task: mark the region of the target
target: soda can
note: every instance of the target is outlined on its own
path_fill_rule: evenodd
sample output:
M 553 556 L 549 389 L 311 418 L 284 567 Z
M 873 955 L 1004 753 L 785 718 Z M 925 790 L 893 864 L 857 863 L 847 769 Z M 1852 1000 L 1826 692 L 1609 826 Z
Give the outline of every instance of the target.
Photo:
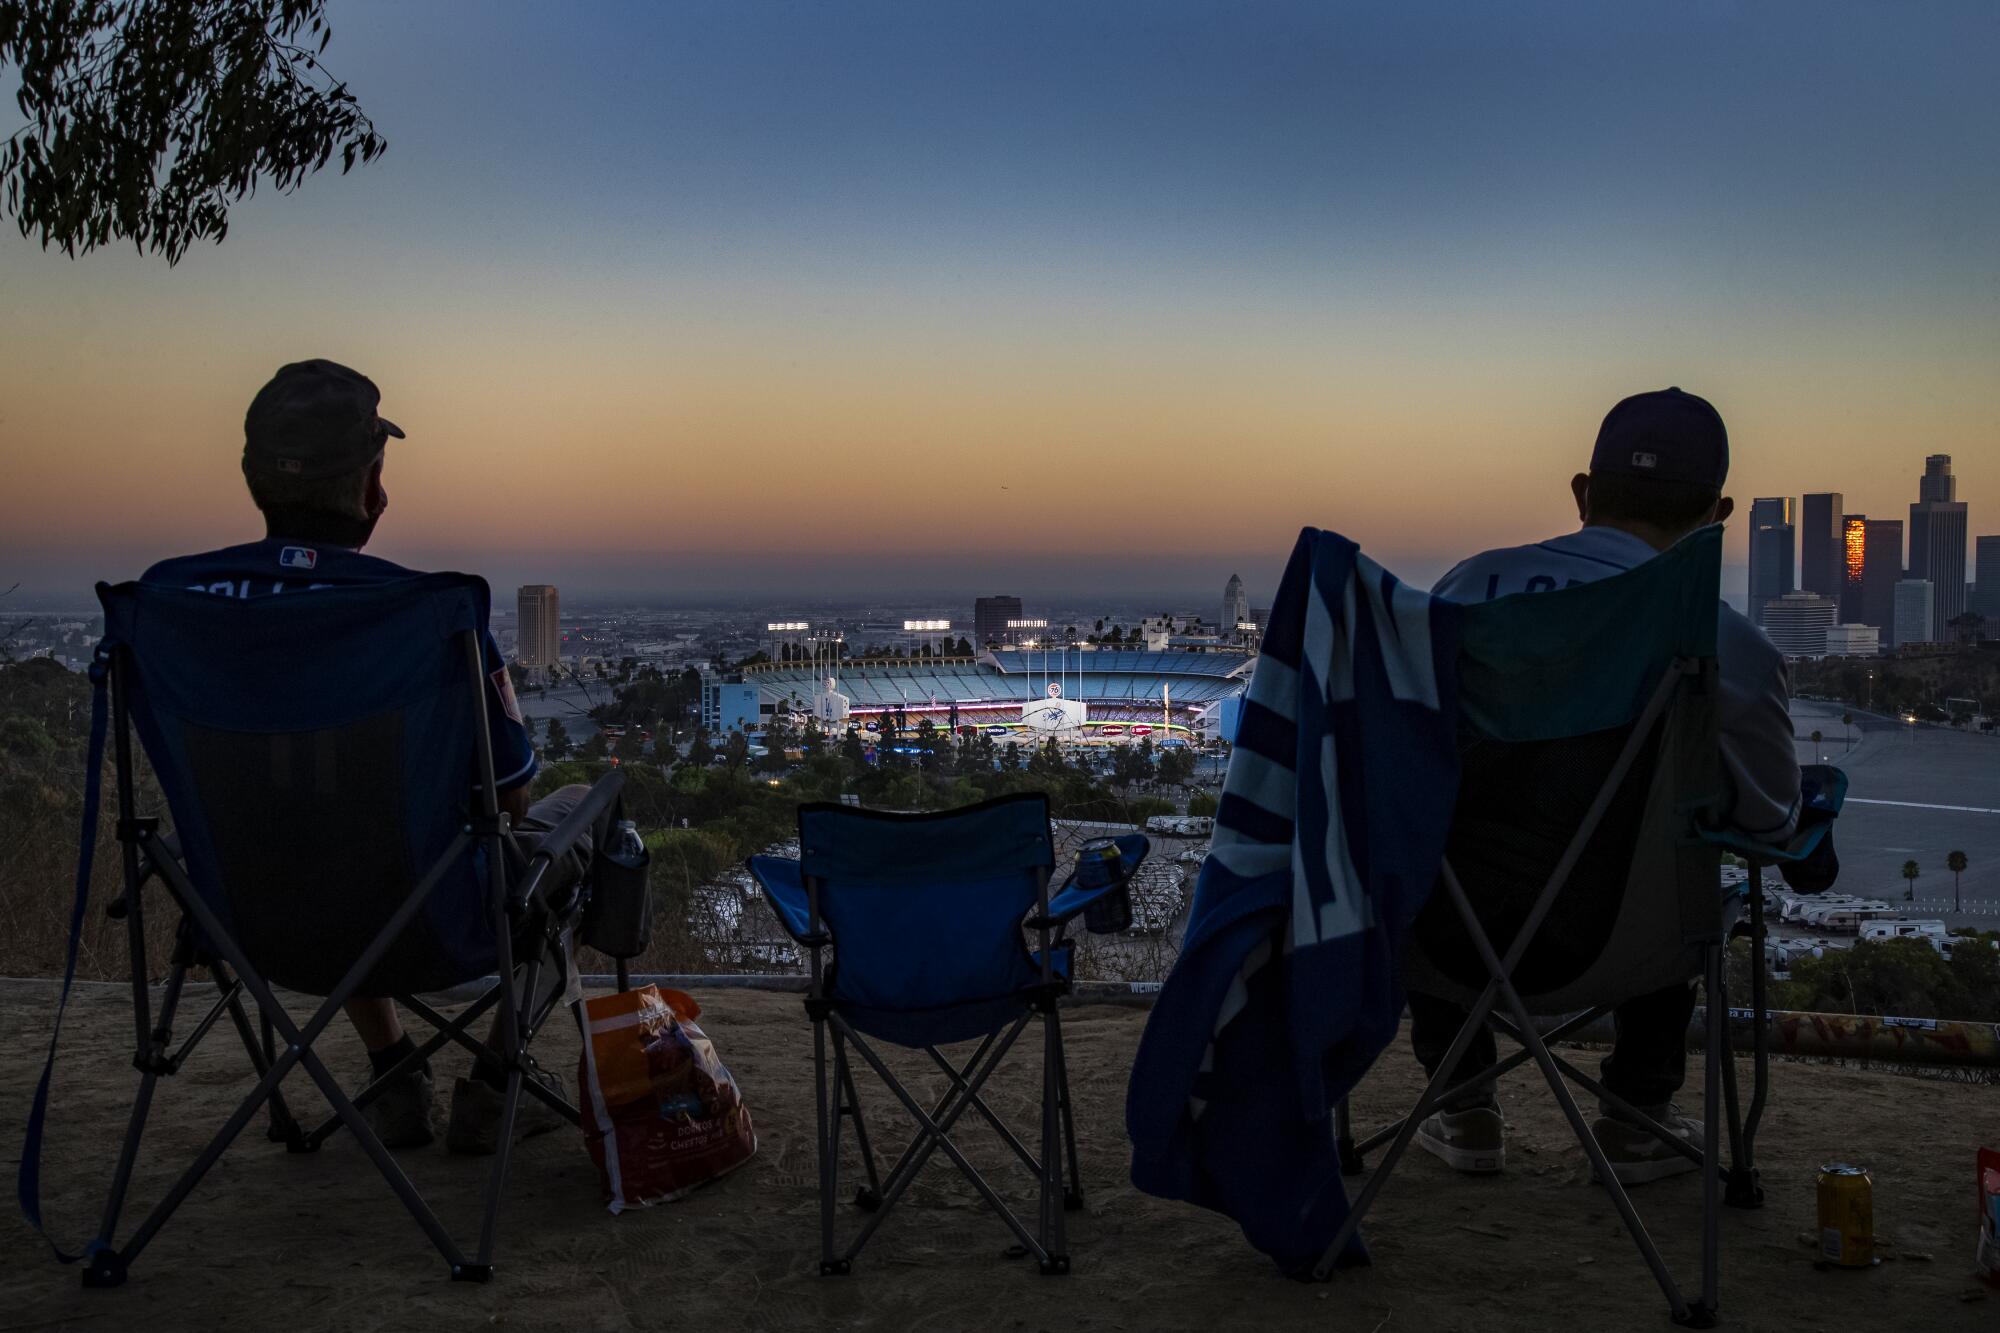
M 1864 1168 L 1843 1163 L 1826 1163 L 1817 1176 L 1817 1207 L 1819 1231 L 1819 1261 L 1823 1266 L 1866 1268 L 1875 1264 L 1871 1177 Z
M 1119 849 L 1112 838 L 1096 838 L 1085 842 L 1079 850 L 1075 879 L 1079 889 L 1092 890 L 1116 885 L 1087 906 L 1084 913 L 1086 930 L 1098 934 L 1115 934 L 1128 929 L 1132 922 L 1129 896 L 1123 884 L 1123 863 Z

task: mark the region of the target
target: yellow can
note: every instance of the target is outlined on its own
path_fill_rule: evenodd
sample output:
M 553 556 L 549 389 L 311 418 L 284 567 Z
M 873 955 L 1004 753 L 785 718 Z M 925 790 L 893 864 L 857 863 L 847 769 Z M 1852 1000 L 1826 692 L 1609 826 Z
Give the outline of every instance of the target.
M 1873 1244 L 1872 1181 L 1864 1168 L 1843 1163 L 1828 1163 L 1821 1168 L 1817 1178 L 1817 1205 L 1819 1232 L 1819 1261 L 1824 1265 L 1851 1268 L 1871 1267 L 1875 1261 Z

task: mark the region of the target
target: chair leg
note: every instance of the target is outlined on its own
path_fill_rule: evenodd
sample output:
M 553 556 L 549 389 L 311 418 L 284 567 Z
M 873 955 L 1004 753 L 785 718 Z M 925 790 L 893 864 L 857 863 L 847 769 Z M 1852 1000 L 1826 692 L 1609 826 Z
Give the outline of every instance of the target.
M 867 1183 L 856 1191 L 853 1204 L 864 1211 L 874 1211 L 881 1204 L 881 1188 L 877 1165 L 872 1149 L 851 1068 L 843 1046 L 836 1032 L 834 1040 L 836 1061 L 837 1091 L 843 1098 L 844 1110 L 851 1117 Z M 836 1107 L 838 1115 L 843 1109 Z
M 1722 1067 L 1726 1058 L 1725 1037 L 1728 1012 L 1723 1002 L 1725 945 L 1717 944 L 1708 949 L 1707 1001 L 1709 1006 L 1705 1037 L 1703 1180 L 1702 1293 L 1699 1303 L 1690 1309 L 1690 1323 L 1704 1328 L 1713 1325 L 1719 1302 L 1719 1235 L 1721 1200 L 1720 1137 Z
M 511 941 L 502 940 L 499 963 L 507 990 L 502 1003 L 499 1035 L 506 1076 L 495 1158 L 489 1174 L 478 1252 L 473 1265 L 454 1270 L 454 1280 L 483 1281 L 490 1279 L 497 1240 L 498 1225 L 525 1075 L 526 1032 L 543 966 L 540 957 L 529 963 L 518 996 L 514 989 Z
M 1069 1185 L 1064 1194 L 1063 1205 L 1067 1211 L 1080 1211 L 1084 1206 L 1083 1184 L 1075 1130 L 1073 1107 L 1066 1062 L 1066 1050 L 1057 1013 L 1052 1011 L 1051 1020 L 1056 1026 L 1056 1041 L 1055 1045 L 1058 1101 L 1063 1123 Z
M 141 1068 L 141 1078 L 100 1222 L 95 1248 L 83 1273 L 84 1286 L 114 1286 L 122 1283 L 129 1257 L 112 1250 L 112 1242 L 128 1190 L 161 1069 L 160 1063 L 146 1059 L 146 1048 L 140 1050 L 135 1061 Z M 171 1015 L 171 997 L 178 995 L 187 965 L 176 957 L 168 982 L 168 1001 L 162 1012 L 162 1028 Z M 134 989 L 144 989 L 147 984 L 143 971 L 133 976 Z M 149 1038 L 159 1036 L 157 1029 Z
M 1039 1159 L 999 1117 L 982 1098 L 974 1096 L 970 1099 L 972 1107 L 1007 1146 L 1011 1149 L 1038 1182 L 1042 1175 L 1042 1166 Z M 951 1087 L 930 1112 L 934 1118 L 942 1113 L 954 1097 L 964 1093 L 967 1075 L 976 1064 L 976 1060 L 967 1064 L 963 1069 L 957 1068 L 934 1046 L 926 1046 L 925 1052 L 950 1081 Z
M 821 1276 L 844 1275 L 850 1271 L 850 1259 L 836 1257 L 834 1241 L 834 1179 L 831 1170 L 834 1140 L 829 1123 L 829 1084 L 826 1055 L 826 1016 L 816 1009 L 813 1013 L 816 1129 L 821 1232 L 821 1256 L 819 1269 Z
M 1496 953 L 1449 861 L 1441 867 L 1441 881 L 1490 977 L 1472 1016 L 1476 1020 L 1496 998 L 1503 1001 L 1517 1028 L 1517 1038 L 1526 1044 L 1581 1147 L 1613 1200 L 1622 1221 L 1668 1301 L 1675 1322 L 1687 1323 L 1692 1313 L 1663 1260 L 1570 1093 L 1563 1074 L 1533 1023 L 1532 1016 L 1508 977 L 1510 968 Z M 1534 930 L 1539 920 L 1532 916 L 1510 948 L 1510 959 L 1526 946 L 1525 936 Z M 1455 1066 L 1466 1033 L 1462 1032 L 1439 1072 Z M 1623 775 L 1618 772 L 1598 799 L 1602 802 Z M 1545 907 L 1553 896 L 1546 890 L 1537 907 Z
M 1336 1103 L 1333 1109 L 1333 1120 L 1337 1161 L 1342 1175 L 1349 1177 L 1364 1174 L 1366 1167 L 1365 1160 L 1358 1149 L 1353 1133 L 1351 1108 L 1349 1098 L 1343 1095 Z
M 1708 1326 L 1699 1322 L 1699 1311 L 1689 1306 L 1629 1198 L 1629 1194 L 1617 1178 L 1570 1092 L 1563 1074 L 1547 1050 L 1523 1001 L 1510 983 L 1502 982 L 1498 987 L 1517 1024 L 1520 1038 L 1525 1042 L 1597 1176 L 1610 1195 L 1622 1221 L 1668 1301 L 1674 1322 L 1692 1326 Z
M 1042 1243 L 1045 1254 L 1039 1262 L 1040 1273 L 1047 1276 L 1066 1275 L 1069 1271 L 1069 1257 L 1066 1251 L 1063 1188 L 1063 1155 L 1058 1087 L 1061 1064 L 1059 1024 L 1055 1012 L 1055 1001 L 1051 998 L 1044 1002 L 1043 1115 L 1041 1161 L 1042 1172 L 1041 1189 Z
M 266 1133 L 268 1141 L 285 1143 L 288 1152 L 301 1153 L 312 1151 L 318 1146 L 316 1142 L 310 1142 L 289 1107 L 280 1088 L 274 1087 L 268 1101 L 269 1121 Z M 228 1009 L 234 1026 L 259 1079 L 268 1072 L 272 1062 L 269 1023 L 265 1019 L 262 1037 L 254 1030 L 244 1009 L 240 994 L 233 994 L 228 1001 Z M 211 969 L 220 984 L 225 976 L 217 963 Z
M 1761 890 L 1762 867 L 1753 861 L 1750 869 L 1755 878 L 1750 895 L 1752 959 L 1751 985 L 1753 1038 L 1753 1091 L 1742 1132 L 1743 1154 L 1738 1165 L 1747 1176 L 1752 1187 L 1756 1188 L 1755 1137 L 1767 1099 L 1769 1048 L 1769 1018 L 1765 953 L 1766 931 Z M 1756 1189 L 1757 1200 L 1761 1201 L 1762 1189 Z
M 928 1114 L 866 1043 L 835 1016 L 833 1023 L 920 1128 L 918 1136 L 890 1174 L 883 1190 L 883 1208 L 871 1215 L 846 1250 L 846 1259 L 852 1259 L 860 1251 L 935 1150 L 942 1149 L 1026 1250 L 1041 1263 L 1051 1257 L 1035 1234 L 1023 1225 L 947 1135 L 1009 1051 L 1034 1014 L 1023 1013 L 993 1046 L 990 1054 L 971 1075 L 964 1094 L 947 1093 L 948 1104 L 941 1115 Z
M 1467 1017 L 1412 1111 L 1400 1122 L 1387 1153 L 1354 1200 L 1347 1217 L 1312 1272 L 1316 1280 L 1326 1281 L 1358 1233 L 1363 1219 L 1409 1147 L 1421 1122 L 1442 1102 L 1447 1083 L 1491 1008 L 1496 988 L 1490 981 L 1470 1010 Z

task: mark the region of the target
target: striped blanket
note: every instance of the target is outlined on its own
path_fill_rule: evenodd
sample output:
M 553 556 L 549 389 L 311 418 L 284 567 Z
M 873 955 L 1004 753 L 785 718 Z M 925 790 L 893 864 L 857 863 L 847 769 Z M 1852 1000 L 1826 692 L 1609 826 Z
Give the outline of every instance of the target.
M 1458 607 L 1401 584 L 1336 533 L 1303 530 L 1284 575 L 1245 702 L 1217 816 L 1211 854 L 1202 869 L 1178 963 L 1166 980 L 1141 1042 L 1128 1092 L 1127 1125 L 1134 1149 L 1132 1179 L 1141 1190 L 1223 1211 L 1287 1272 L 1302 1278 L 1329 1245 L 1347 1211 L 1328 1114 L 1396 1034 L 1403 1005 L 1401 959 L 1405 936 L 1435 881 L 1455 798 Z M 1365 1259 L 1358 1238 L 1344 1260 Z

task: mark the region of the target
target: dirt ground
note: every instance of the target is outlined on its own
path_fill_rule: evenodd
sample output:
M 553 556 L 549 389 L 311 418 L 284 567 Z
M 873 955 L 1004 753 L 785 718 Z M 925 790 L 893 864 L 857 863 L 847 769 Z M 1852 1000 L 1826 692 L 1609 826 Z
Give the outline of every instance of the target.
M 344 1135 L 313 1156 L 291 1157 L 252 1127 L 142 1256 L 124 1289 L 85 1292 L 18 1221 L 0 1227 L 0 1332 L 70 1327 L 331 1330 L 512 1328 L 1162 1330 L 1610 1329 L 1668 1327 L 1665 1306 L 1551 1103 L 1518 1071 L 1501 1089 L 1510 1117 L 1510 1167 L 1502 1178 L 1464 1179 L 1418 1153 L 1397 1174 L 1369 1222 L 1375 1264 L 1318 1286 L 1282 1280 L 1224 1218 L 1141 1196 L 1126 1181 L 1122 1110 L 1126 1075 L 1145 1012 L 1105 1005 L 1073 1009 L 1067 1020 L 1089 1206 L 1071 1217 L 1072 1275 L 1055 1280 L 1003 1252 L 1011 1238 L 939 1154 L 847 1278 L 817 1277 L 810 1034 L 796 996 L 716 990 L 700 994 L 707 1028 L 739 1080 L 760 1128 L 759 1156 L 732 1177 L 680 1203 L 609 1217 L 579 1137 L 561 1132 L 528 1141 L 514 1159 L 496 1280 L 488 1287 L 450 1284 L 435 1252 Z M 1837 1068 L 1781 1063 L 1762 1141 L 1766 1208 L 1724 1215 L 1723 1321 L 1737 1329 L 1991 1329 L 2000 1326 L 2000 1297 L 1972 1281 L 1974 1143 L 2000 1143 L 2000 1090 Z M 46 1210 L 60 1239 L 75 1245 L 96 1223 L 133 1087 L 128 1000 L 109 989 L 89 989 L 73 1004 L 57 1078 L 46 1171 Z M 248 1084 L 240 1051 L 217 1041 L 162 1087 L 133 1195 L 147 1208 Z M 1808 1245 L 1816 1163 L 1854 1157 L 1872 1166 L 1884 1263 L 1870 1272 L 1816 1271 Z M 18 1134 L 46 1042 L 53 988 L 40 982 L 0 985 L 0 1121 Z M 406 1168 L 469 1248 L 485 1169 L 436 1147 L 400 1154 Z M 1686 1176 L 1637 1190 L 1636 1203 L 1683 1281 L 1696 1280 L 1698 1177 Z M 1390 1050 L 1356 1095 L 1360 1123 L 1377 1123 L 1419 1091 L 1413 1063 L 1403 1048 Z M 1026 1175 L 982 1125 L 960 1137 L 1011 1199 L 1031 1199 Z M 1012 1121 L 1035 1124 L 1033 1066 L 1019 1054 L 995 1081 L 994 1106 Z M 881 1141 L 905 1125 L 864 1082 L 862 1094 Z M 365 1062 L 343 1025 L 331 1050 L 334 1069 L 356 1074 Z M 556 1026 L 544 1063 L 573 1068 L 575 1034 Z

